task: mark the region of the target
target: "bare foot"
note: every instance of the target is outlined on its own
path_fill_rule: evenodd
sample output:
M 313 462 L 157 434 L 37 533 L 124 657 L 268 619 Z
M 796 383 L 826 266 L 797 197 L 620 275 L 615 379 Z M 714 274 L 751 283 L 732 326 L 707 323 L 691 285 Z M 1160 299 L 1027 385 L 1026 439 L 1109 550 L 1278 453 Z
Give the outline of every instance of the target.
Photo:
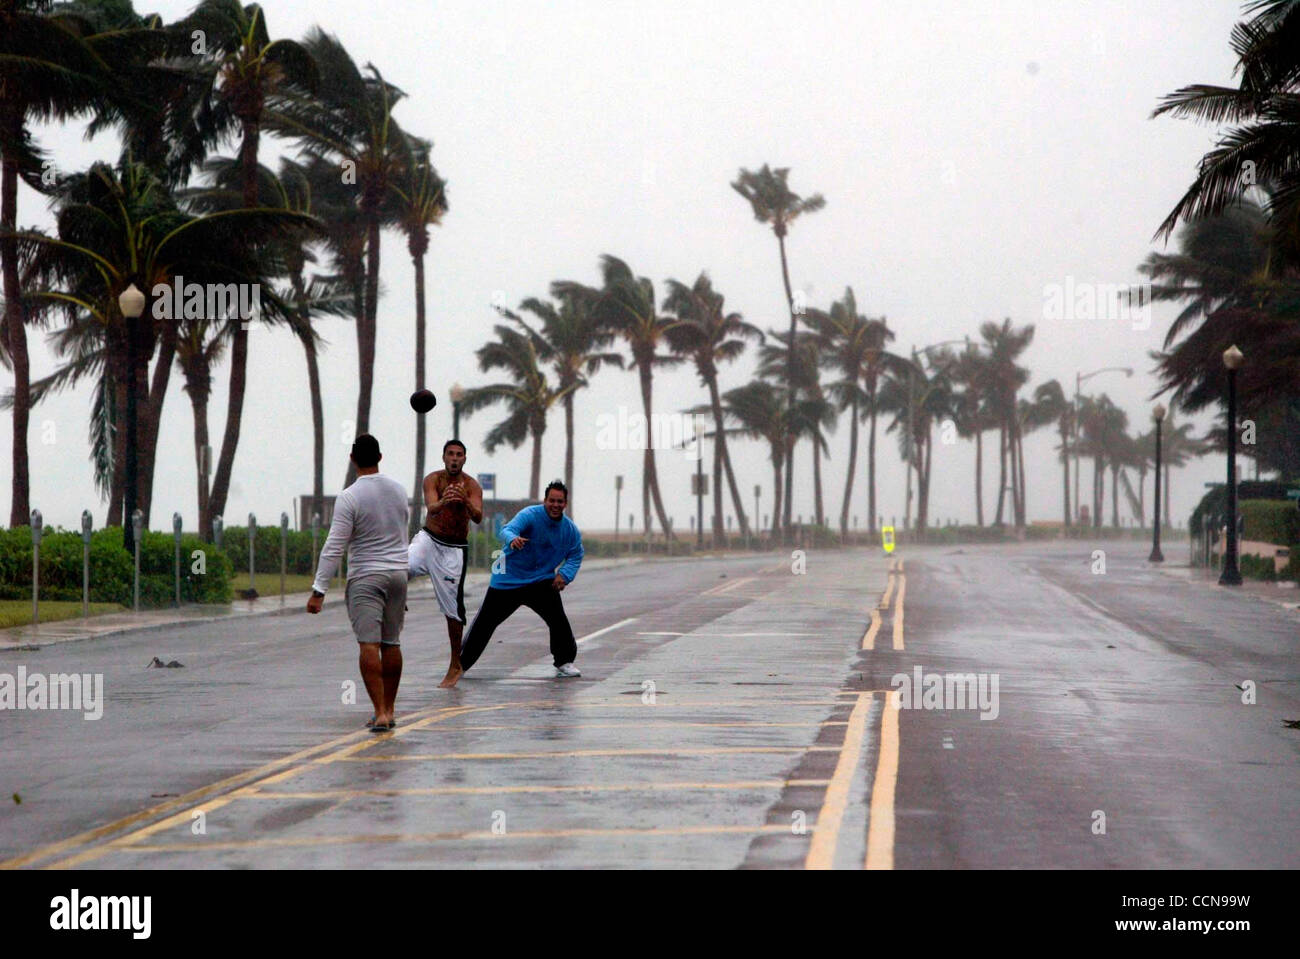
M 454 688 L 461 677 L 464 671 L 459 664 L 452 664 L 449 669 L 446 675 L 439 685 L 439 688 Z
M 373 732 L 382 732 L 390 730 L 395 727 L 394 717 L 390 714 L 385 716 L 377 713 L 372 723 L 368 724 L 368 728 Z

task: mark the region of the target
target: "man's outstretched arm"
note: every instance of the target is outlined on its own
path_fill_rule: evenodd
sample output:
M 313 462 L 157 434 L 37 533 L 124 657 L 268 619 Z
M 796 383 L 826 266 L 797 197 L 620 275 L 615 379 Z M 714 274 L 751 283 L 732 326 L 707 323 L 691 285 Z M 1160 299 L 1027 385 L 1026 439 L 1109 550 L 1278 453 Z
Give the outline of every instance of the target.
M 575 542 L 566 553 L 565 560 L 556 574 L 562 578 L 566 584 L 571 583 L 576 576 L 578 572 L 585 554 L 580 533 L 577 533 Z

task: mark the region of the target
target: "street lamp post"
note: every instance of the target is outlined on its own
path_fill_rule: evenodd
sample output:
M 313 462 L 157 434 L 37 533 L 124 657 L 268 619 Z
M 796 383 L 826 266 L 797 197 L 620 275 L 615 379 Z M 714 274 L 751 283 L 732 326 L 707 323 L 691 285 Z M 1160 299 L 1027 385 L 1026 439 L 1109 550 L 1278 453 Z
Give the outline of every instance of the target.
M 145 295 L 132 283 L 118 296 L 118 304 L 126 323 L 127 382 L 126 387 L 126 429 L 124 475 L 124 546 L 128 553 L 133 553 L 135 548 L 135 531 L 131 519 L 136 511 L 138 480 L 138 403 L 137 380 L 138 322 L 146 303 Z
M 452 437 L 459 439 L 459 424 L 461 403 L 465 394 L 465 390 L 458 382 L 453 384 L 449 391 L 453 406 L 453 424 Z
M 615 520 L 614 539 L 615 555 L 617 551 L 619 536 L 619 515 L 621 496 L 621 491 L 623 487 L 623 475 L 615 475 L 615 482 L 616 501 Z
M 697 508 L 696 527 L 697 535 L 697 548 L 703 549 L 703 510 L 704 482 L 702 470 L 703 457 L 702 450 L 703 427 L 697 421 L 695 425 L 694 438 L 695 443 L 696 471 L 695 477 Z
M 82 517 L 83 563 L 83 594 L 82 605 L 83 618 L 88 617 L 89 595 L 89 581 L 90 549 L 93 525 L 93 517 L 89 510 L 83 510 Z
M 249 513 L 247 527 L 249 577 L 249 600 L 256 598 L 255 583 L 255 542 L 257 526 L 255 514 Z
M 173 517 L 174 561 L 174 595 L 175 607 L 179 608 L 181 604 L 181 594 L 180 571 L 181 562 L 182 518 L 178 512 L 174 512 Z
M 1224 352 L 1223 361 L 1227 371 L 1228 389 L 1227 434 L 1227 538 L 1222 572 L 1219 581 L 1219 585 L 1241 585 L 1242 579 L 1238 566 L 1237 505 L 1237 488 L 1235 454 L 1236 442 L 1236 374 L 1244 359 L 1242 352 L 1234 345 Z
M 1155 479 L 1153 537 L 1153 545 L 1148 561 L 1154 563 L 1162 563 L 1164 559 L 1160 545 L 1161 487 L 1162 435 L 1162 424 L 1167 411 L 1163 405 L 1158 404 L 1153 411 L 1152 416 L 1155 423 L 1156 436 L 1155 441 Z
M 140 541 L 143 529 L 143 516 L 141 510 L 135 509 L 131 514 L 128 526 L 133 532 L 133 611 L 139 613 L 140 573 Z
M 32 622 L 33 626 L 39 626 L 39 583 L 40 547 L 43 531 L 43 518 L 40 510 L 32 510 L 30 518 L 30 525 L 33 548 L 32 583 Z

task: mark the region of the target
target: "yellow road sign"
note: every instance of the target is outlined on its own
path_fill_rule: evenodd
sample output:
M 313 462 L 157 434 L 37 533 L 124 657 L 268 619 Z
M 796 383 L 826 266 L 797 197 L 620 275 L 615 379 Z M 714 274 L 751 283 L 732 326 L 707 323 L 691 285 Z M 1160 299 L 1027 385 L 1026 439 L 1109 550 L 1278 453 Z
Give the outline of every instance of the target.
M 892 553 L 895 547 L 894 532 L 894 527 L 890 526 L 882 527 L 882 543 L 883 547 L 887 553 Z

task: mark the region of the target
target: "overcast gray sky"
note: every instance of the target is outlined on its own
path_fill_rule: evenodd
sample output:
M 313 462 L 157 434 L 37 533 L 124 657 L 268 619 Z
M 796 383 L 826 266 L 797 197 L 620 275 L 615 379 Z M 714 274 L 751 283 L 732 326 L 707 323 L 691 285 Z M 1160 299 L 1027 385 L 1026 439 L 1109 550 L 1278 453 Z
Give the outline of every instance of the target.
M 888 2 L 463 2 L 271 0 L 265 4 L 272 35 L 299 38 L 315 23 L 338 36 L 359 63 L 372 62 L 409 96 L 394 113 L 407 129 L 435 140 L 434 161 L 449 184 L 450 211 L 428 254 L 429 381 L 440 402 L 429 418 L 433 465 L 451 424 L 450 384 L 484 384 L 473 354 L 492 334 L 496 290 L 512 306 L 562 277 L 596 283 L 598 255 L 613 252 L 657 285 L 708 271 L 729 305 L 764 330 L 788 326 L 775 239 L 728 184 L 740 167 L 789 166 L 794 190 L 825 195 L 826 209 L 795 224 L 788 242 L 792 284 L 822 308 L 851 284 L 863 313 L 887 316 L 899 350 L 975 333 L 985 319 L 1036 324 L 1030 387 L 1055 377 L 1072 393 L 1075 373 L 1119 364 L 1139 374 L 1098 376 L 1086 389 L 1104 390 L 1146 430 L 1154 384 L 1146 352 L 1157 347 L 1176 309 L 1157 305 L 1148 330 L 1120 320 L 1044 319 L 1044 288 L 1053 283 L 1135 283 L 1155 229 L 1190 181 L 1214 130 L 1149 115 L 1162 95 L 1191 82 L 1229 82 L 1234 61 L 1227 41 L 1241 4 L 1216 0 L 1044 3 L 1040 0 L 941 0 L 917 6 Z M 227 520 L 272 523 L 310 488 L 312 435 L 304 354 L 290 335 L 258 328 L 251 335 L 248 395 Z M 372 429 L 385 449 L 383 469 L 409 485 L 414 472 L 413 272 L 401 236 L 385 234 Z M 94 492 L 86 438 L 90 389 L 55 396 L 32 411 L 32 502 L 51 523 L 74 527 L 87 506 L 101 525 L 107 505 Z M 627 476 L 622 512 L 640 514 L 640 453 L 596 449 L 597 415 L 641 408 L 635 373 L 610 370 L 579 395 L 574 509 L 587 528 L 613 526 L 615 473 Z M 173 510 L 193 529 L 197 520 L 190 406 L 176 372 L 165 405 L 153 514 L 154 528 L 169 528 Z M 349 320 L 323 319 L 328 493 L 343 480 L 356 397 L 356 342 Z M 973 443 L 935 443 L 931 518 L 973 521 Z M 481 440 L 501 413 L 489 410 L 461 422 L 472 472 L 496 472 L 502 497 L 527 493 L 530 446 L 487 454 Z M 1027 440 L 1029 518 L 1060 519 L 1060 472 L 1048 431 Z M 111 136 L 86 143 L 74 124 L 39 134 L 62 169 L 117 156 Z M 881 432 L 879 511 L 902 522 L 905 480 L 894 437 Z M 682 530 L 694 510 L 685 457 L 660 453 L 666 507 Z M 734 452 L 748 511 L 756 483 L 770 512 L 771 472 L 765 445 L 743 441 Z M 685 368 L 655 378 L 656 410 L 680 410 L 707 398 L 694 373 Z M 1183 523 L 1206 481 L 1223 476 L 1222 456 L 1173 474 L 1174 515 Z M 824 468 L 827 513 L 837 519 L 847 462 L 848 422 L 842 420 Z M 543 480 L 563 473 L 563 418 L 558 408 L 544 440 Z M 811 461 L 805 443 L 796 462 L 795 513 L 812 516 Z M 20 225 L 52 225 L 44 199 L 21 187 Z M 33 377 L 50 373 L 55 361 L 37 331 L 31 331 Z M 996 437 L 986 436 L 986 521 L 996 492 Z M 223 364 L 211 405 L 211 435 L 220 438 L 226 399 Z M 722 372 L 724 390 L 752 379 L 753 353 Z M 140 4 L 172 21 L 194 6 L 187 0 Z M 865 526 L 866 487 L 863 463 L 851 509 Z M 0 459 L 0 493 L 10 498 L 8 453 Z M 285 145 L 264 138 L 262 160 L 270 165 Z M 0 446 L 9 449 L 13 421 L 0 418 Z

